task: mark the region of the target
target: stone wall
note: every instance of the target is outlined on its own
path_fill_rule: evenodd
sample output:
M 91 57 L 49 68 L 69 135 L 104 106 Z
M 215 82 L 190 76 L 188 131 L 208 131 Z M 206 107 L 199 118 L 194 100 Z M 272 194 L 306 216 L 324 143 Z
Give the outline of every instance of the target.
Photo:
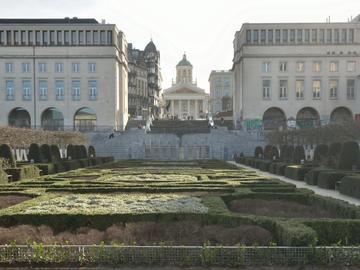
M 165 133 L 151 134 L 145 134 L 143 130 L 135 129 L 131 129 L 124 132 L 115 133 L 113 138 L 109 138 L 109 133 L 88 133 L 89 141 L 96 149 L 97 155 L 102 156 L 113 156 L 117 159 L 148 159 L 171 160 L 214 159 L 230 160 L 234 154 L 244 153 L 244 155 L 253 155 L 254 149 L 257 145 L 265 145 L 265 142 L 255 136 L 244 131 L 230 131 L 225 128 L 219 128 L 217 129 L 212 129 L 210 133 L 204 134 L 186 134 L 179 137 L 177 135 Z

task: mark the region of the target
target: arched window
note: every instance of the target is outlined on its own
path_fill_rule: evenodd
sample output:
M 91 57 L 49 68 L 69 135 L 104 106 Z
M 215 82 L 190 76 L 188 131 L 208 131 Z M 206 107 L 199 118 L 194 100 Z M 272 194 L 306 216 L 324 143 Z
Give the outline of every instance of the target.
M 89 108 L 85 107 L 80 109 L 75 113 L 74 118 L 74 128 L 75 130 L 84 131 L 91 131 L 95 130 L 96 126 L 97 118 L 95 111 Z
M 62 112 L 56 108 L 52 107 L 53 108 L 48 108 L 45 110 L 43 112 L 41 116 L 41 125 L 44 130 L 64 130 L 64 117 Z
M 9 126 L 23 128 L 30 128 L 31 126 L 31 118 L 29 113 L 26 109 L 19 107 L 20 108 L 15 108 L 9 112 L 8 121 Z

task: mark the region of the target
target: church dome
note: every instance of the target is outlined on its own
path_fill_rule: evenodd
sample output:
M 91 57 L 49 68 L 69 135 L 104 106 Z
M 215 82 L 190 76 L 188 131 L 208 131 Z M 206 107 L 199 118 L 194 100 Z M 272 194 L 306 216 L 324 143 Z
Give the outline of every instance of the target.
M 176 65 L 179 66 L 192 66 L 192 64 L 187 60 L 186 55 L 185 53 L 183 56 L 183 59 Z
M 156 46 L 155 45 L 152 40 L 146 45 L 145 50 L 145 52 L 157 52 Z

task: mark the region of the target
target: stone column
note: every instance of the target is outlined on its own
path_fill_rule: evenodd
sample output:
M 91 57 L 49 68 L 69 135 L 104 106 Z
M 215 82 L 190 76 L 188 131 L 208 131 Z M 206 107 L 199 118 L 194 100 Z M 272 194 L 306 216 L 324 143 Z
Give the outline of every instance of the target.
M 191 115 L 190 112 L 190 100 L 187 100 L 187 115 L 190 116 Z
M 195 114 L 194 118 L 197 119 L 199 118 L 198 113 L 199 112 L 198 109 L 198 100 L 195 100 Z

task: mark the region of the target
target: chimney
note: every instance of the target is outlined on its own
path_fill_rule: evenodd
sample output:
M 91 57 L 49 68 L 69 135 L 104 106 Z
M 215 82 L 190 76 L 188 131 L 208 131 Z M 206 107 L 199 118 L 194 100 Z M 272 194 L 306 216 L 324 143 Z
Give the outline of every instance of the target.
M 101 24 L 106 24 L 106 20 L 104 19 L 102 19 L 101 22 Z

